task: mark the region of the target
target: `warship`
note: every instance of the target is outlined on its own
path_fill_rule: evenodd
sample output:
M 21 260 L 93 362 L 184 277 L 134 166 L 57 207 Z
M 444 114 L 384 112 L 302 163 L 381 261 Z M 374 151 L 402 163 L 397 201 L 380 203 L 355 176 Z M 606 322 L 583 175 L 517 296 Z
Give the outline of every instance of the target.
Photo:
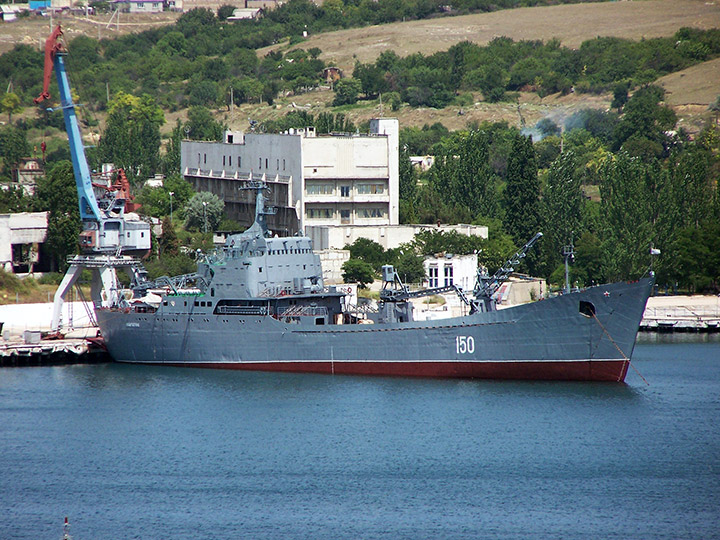
M 149 281 L 140 261 L 128 255 L 146 252 L 150 247 L 150 225 L 126 213 L 130 199 L 128 189 L 93 183 L 84 150 L 64 60 L 67 52 L 61 42 L 62 30 L 58 25 L 46 41 L 43 92 L 35 102 L 47 101 L 52 71 L 56 75 L 73 164 L 83 231 L 80 236 L 83 253 L 69 259 L 70 266 L 54 297 L 52 329 L 59 334 L 62 303 L 84 269 L 92 271 L 92 299 L 102 341 L 112 357 L 118 362 L 208 368 L 367 375 L 605 381 L 624 381 L 644 309 L 654 283 L 653 275 L 636 281 L 597 286 L 499 310 L 495 293 L 542 234 L 538 233 L 491 277 L 479 270 L 471 296 L 455 285 L 410 291 L 390 265 L 382 267 L 383 284 L 377 308 L 347 303 L 345 292 L 324 284 L 321 264 L 309 237 L 301 235 L 279 237 L 269 233 L 265 218 L 272 210 L 265 207 L 266 184 L 249 177 L 238 182 L 256 193 L 255 221 L 246 231 L 228 236 L 222 248 L 199 256 L 196 273 Z M 414 320 L 412 298 L 448 292 L 457 293 L 466 309 L 464 316 L 432 321 Z M 130 289 L 124 289 L 117 277 L 117 269 L 125 269 L 132 278 Z M 100 200 L 93 190 L 101 189 Z
M 264 185 L 248 180 L 247 187 L 257 191 L 255 221 L 245 232 L 228 236 L 224 245 L 213 253 L 201 255 L 196 274 L 149 281 L 136 271 L 131 293 L 116 293 L 109 305 L 96 308 L 97 321 L 109 353 L 118 362 L 206 368 L 369 375 L 551 380 L 624 381 L 641 319 L 654 282 L 652 276 L 635 281 L 604 285 L 499 310 L 494 295 L 540 235 L 540 232 L 491 277 L 479 270 L 472 296 L 455 286 L 410 291 L 390 265 L 382 267 L 383 284 L 376 310 L 348 304 L 344 293 L 324 284 L 320 260 L 307 236 L 272 237 L 265 226 Z M 411 298 L 452 291 L 460 295 L 468 313 L 463 316 L 431 321 L 414 321 Z

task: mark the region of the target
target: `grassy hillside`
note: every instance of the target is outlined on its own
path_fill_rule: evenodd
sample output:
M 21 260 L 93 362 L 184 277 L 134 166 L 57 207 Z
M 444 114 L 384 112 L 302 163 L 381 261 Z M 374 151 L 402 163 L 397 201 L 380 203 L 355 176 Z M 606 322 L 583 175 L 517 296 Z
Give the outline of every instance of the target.
M 313 36 L 298 46 L 307 49 L 318 46 L 323 52 L 319 58 L 345 69 L 351 69 L 357 59 L 363 62 L 374 61 L 384 50 L 393 50 L 401 56 L 417 53 L 430 54 L 447 49 L 458 42 L 465 41 L 486 44 L 495 37 L 506 36 L 516 40 L 546 40 L 557 38 L 567 47 L 577 47 L 584 41 L 599 36 L 621 37 L 636 40 L 643 38 L 669 36 L 684 26 L 706 29 L 720 27 L 720 10 L 716 4 L 699 0 L 647 0 L 630 2 L 607 2 L 522 8 L 494 12 L 408 22 L 345 30 Z M 269 47 L 258 52 L 262 56 L 275 47 Z

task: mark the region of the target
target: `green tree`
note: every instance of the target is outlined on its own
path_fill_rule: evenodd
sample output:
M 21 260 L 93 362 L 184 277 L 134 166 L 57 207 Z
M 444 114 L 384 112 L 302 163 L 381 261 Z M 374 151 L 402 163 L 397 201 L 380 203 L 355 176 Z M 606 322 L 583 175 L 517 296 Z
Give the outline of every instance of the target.
M 179 241 L 175 232 L 174 226 L 169 216 L 166 216 L 162 221 L 162 234 L 159 240 L 159 251 L 161 255 L 177 256 L 179 252 Z
M 338 106 L 348 104 L 352 104 L 357 103 L 358 95 L 362 89 L 361 81 L 351 78 L 349 79 L 342 79 L 337 82 L 334 87 L 335 92 L 335 96 L 333 100 L 333 106 Z
M 601 214 L 603 222 L 603 265 L 606 278 L 610 280 L 627 279 L 641 276 L 648 264 L 648 252 L 651 244 L 658 245 L 664 244 L 658 234 L 659 227 L 658 219 L 661 208 L 657 195 L 661 193 L 665 183 L 665 172 L 661 170 L 656 162 L 646 164 L 622 151 L 613 158 L 606 160 L 599 170 L 601 199 Z
M 344 283 L 358 283 L 361 288 L 366 288 L 367 284 L 372 283 L 375 278 L 375 274 L 371 265 L 363 260 L 351 258 L 342 265 L 342 275 Z
M 413 201 L 417 192 L 417 184 L 418 176 L 416 168 L 412 164 L 410 160 L 410 154 L 407 145 L 402 145 L 399 154 L 399 195 L 400 201 Z
M 386 90 L 388 86 L 385 80 L 385 71 L 375 64 L 364 64 L 356 62 L 353 74 L 353 78 L 360 80 L 362 91 L 368 98 L 374 98 Z
M 199 140 L 222 141 L 224 126 L 213 118 L 210 112 L 207 108 L 200 106 L 194 106 L 189 109 L 188 114 L 188 121 L 185 127 L 188 137 L 193 140 Z
M 0 189 L 0 213 L 13 213 L 33 211 L 35 199 L 33 197 L 26 195 L 22 187 L 4 186 L 8 189 Z
M 176 174 L 180 174 L 181 158 L 180 152 L 181 148 L 181 143 L 184 135 L 182 123 L 179 118 L 178 118 L 174 127 L 167 141 L 165 148 L 165 153 L 162 157 L 161 162 L 161 166 L 162 170 L 165 175 Z
M 5 127 L 0 127 L 0 156 L 3 160 L 3 166 L 6 171 L 17 166 L 21 158 L 28 155 L 30 148 L 27 139 L 26 131 L 13 126 L 7 126 Z
M 52 258 L 52 264 L 53 270 L 65 270 L 67 266 L 66 257 L 77 252 L 79 234 L 82 228 L 79 213 L 77 189 L 74 178 L 72 164 L 68 161 L 60 161 L 49 172 L 46 177 L 39 182 L 36 191 L 36 195 L 38 208 L 49 209 L 48 223 L 47 246 Z
M 150 96 L 137 97 L 120 91 L 111 102 L 106 127 L 99 144 L 99 156 L 103 161 L 114 163 L 117 168 L 123 168 L 132 183 L 152 177 L 159 168 L 160 162 L 159 152 L 161 140 L 160 127 L 165 121 L 162 111 Z
M 187 203 L 194 194 L 192 186 L 177 173 L 174 173 L 165 178 L 163 186 L 159 187 L 144 186 L 136 201 L 141 205 L 140 211 L 142 214 L 160 218 L 170 214 L 170 192 L 173 192 L 172 201 L 172 208 L 174 217 L 180 217 L 184 216 L 184 208 Z
M 0 112 L 8 114 L 8 123 L 12 125 L 12 114 L 19 114 L 23 110 L 19 96 L 13 92 L 7 92 L 0 99 Z
M 186 215 L 185 225 L 187 229 L 207 232 L 215 230 L 222 220 L 224 209 L 224 202 L 215 195 L 209 192 L 199 192 L 194 195 L 188 203 L 185 211 Z
M 245 77 L 241 79 L 236 79 L 232 82 L 234 93 L 234 99 L 237 105 L 245 102 L 261 102 L 264 86 L 262 82 L 257 79 L 250 77 Z
M 499 65 L 495 63 L 490 63 L 479 68 L 471 72 L 466 76 L 465 85 L 471 88 L 479 88 L 487 102 L 495 102 L 502 101 L 505 96 L 505 90 L 509 80 L 507 72 Z
M 426 276 L 422 257 L 418 256 L 412 248 L 408 245 L 404 245 L 389 251 L 395 268 L 395 270 L 405 283 L 420 283 Z
M 542 214 L 544 238 L 541 247 L 546 268 L 549 272 L 562 262 L 561 257 L 562 247 L 570 242 L 571 237 L 575 238 L 579 235 L 582 224 L 584 198 L 581 189 L 581 177 L 575 174 L 575 157 L 572 151 L 561 154 L 552 164 L 548 172 L 542 200 Z
M 686 287 L 693 293 L 710 292 L 716 295 L 720 289 L 720 226 L 718 222 L 708 220 L 699 227 L 690 227 L 679 230 L 675 242 L 667 247 L 675 262 L 676 270 L 674 277 L 677 282 Z
M 369 239 L 360 237 L 351 244 L 346 245 L 344 249 L 349 250 L 351 259 L 360 259 L 367 263 L 378 273 L 382 265 L 387 263 L 387 257 L 384 248 L 378 243 Z
M 674 129 L 677 121 L 677 116 L 671 108 L 661 104 L 665 92 L 662 88 L 655 86 L 648 86 L 640 89 L 630 98 L 625 107 L 623 116 L 615 130 L 614 137 L 614 150 L 622 148 L 631 154 L 648 160 L 662 155 L 669 142 L 668 131 Z
M 225 21 L 229 17 L 233 15 L 236 6 L 225 4 L 218 8 L 217 13 L 217 17 L 219 21 Z
M 514 137 L 511 151 L 508 157 L 506 190 L 504 198 L 505 206 L 505 228 L 519 246 L 530 240 L 538 232 L 540 225 L 540 190 L 535 153 L 531 138 L 519 134 Z
M 494 217 L 498 214 L 499 204 L 496 188 L 499 179 L 490 162 L 491 132 L 484 130 L 473 130 L 469 132 L 457 132 L 437 145 L 434 164 L 430 172 L 430 183 L 435 192 L 447 203 L 467 208 L 472 216 Z
M 615 85 L 613 92 L 613 99 L 611 103 L 611 107 L 617 109 L 618 113 L 622 112 L 622 109 L 627 102 L 629 98 L 628 93 L 630 89 L 630 85 L 628 81 L 624 81 Z

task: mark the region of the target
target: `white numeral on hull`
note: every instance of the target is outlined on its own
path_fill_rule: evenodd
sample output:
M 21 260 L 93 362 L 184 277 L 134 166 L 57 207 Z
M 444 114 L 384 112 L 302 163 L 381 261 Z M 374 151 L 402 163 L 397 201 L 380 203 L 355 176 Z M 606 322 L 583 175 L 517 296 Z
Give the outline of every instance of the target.
M 471 336 L 456 336 L 456 354 L 470 354 L 474 353 L 475 347 L 474 338 Z

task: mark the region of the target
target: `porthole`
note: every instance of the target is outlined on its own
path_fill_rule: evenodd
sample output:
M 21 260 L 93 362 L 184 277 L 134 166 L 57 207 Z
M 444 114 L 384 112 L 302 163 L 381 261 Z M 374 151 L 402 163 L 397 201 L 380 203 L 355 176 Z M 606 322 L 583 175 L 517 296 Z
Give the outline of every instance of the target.
M 594 305 L 590 302 L 586 301 L 579 301 L 579 313 L 584 316 L 590 318 L 595 317 L 596 313 L 596 309 Z

